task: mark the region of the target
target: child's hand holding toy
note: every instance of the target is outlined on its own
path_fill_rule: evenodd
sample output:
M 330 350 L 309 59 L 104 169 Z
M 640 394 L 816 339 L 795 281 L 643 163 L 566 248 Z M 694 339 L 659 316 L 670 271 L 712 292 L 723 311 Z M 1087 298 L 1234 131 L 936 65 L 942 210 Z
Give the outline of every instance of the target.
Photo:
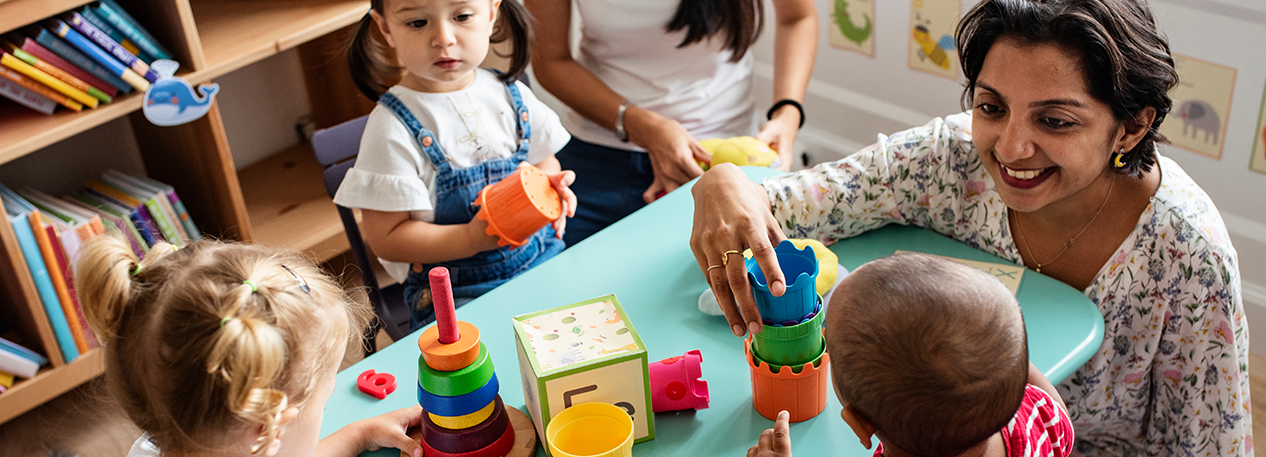
M 779 411 L 773 428 L 765 430 L 760 436 L 757 444 L 748 449 L 747 457 L 792 457 L 791 442 L 789 431 L 789 413 L 786 411 Z
M 567 218 L 575 216 L 577 204 L 577 198 L 573 191 L 569 188 L 570 184 L 574 183 L 576 176 L 575 172 L 570 170 L 564 170 L 557 172 L 545 172 L 546 175 L 558 194 L 562 205 L 562 215 L 552 223 L 556 233 L 556 238 L 561 239 L 563 238 Z

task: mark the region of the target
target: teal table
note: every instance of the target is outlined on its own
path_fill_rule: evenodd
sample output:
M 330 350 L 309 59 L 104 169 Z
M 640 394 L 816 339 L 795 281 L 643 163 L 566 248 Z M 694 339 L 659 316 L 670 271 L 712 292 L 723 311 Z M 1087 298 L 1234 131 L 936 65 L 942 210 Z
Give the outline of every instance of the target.
M 502 381 L 500 393 L 507 407 L 524 407 L 519 370 L 511 317 L 615 293 L 646 344 L 651 362 L 678 355 L 695 348 L 703 351 L 703 378 L 709 385 L 712 400 L 707 410 L 655 414 L 656 440 L 633 446 L 635 455 L 718 455 L 741 456 L 772 423 L 754 411 L 748 367 L 744 360 L 742 340 L 733 336 L 724 318 L 701 314 L 696 301 L 707 286 L 688 247 L 694 204 L 687 185 L 573 247 L 553 259 L 457 310 L 458 319 L 477 325 Z M 1079 291 L 1030 270 L 1025 271 L 1018 296 L 1027 326 L 1031 361 L 1056 383 L 1090 358 L 1103 339 L 1103 321 L 1097 308 Z M 337 385 L 325 411 L 322 437 L 354 421 L 416 404 L 418 351 L 416 332 L 338 374 Z M 911 227 L 889 227 L 833 244 L 842 265 L 851 270 L 868 261 L 903 249 L 998 263 L 1007 262 L 934 233 Z M 841 406 L 832 394 L 828 406 L 817 418 L 791 425 L 793 449 L 796 456 L 870 456 L 839 416 Z M 399 388 L 383 401 L 358 392 L 355 377 L 367 368 L 395 375 Z M 776 170 L 744 168 L 753 179 L 776 175 Z M 387 448 L 372 455 L 397 456 L 399 451 Z

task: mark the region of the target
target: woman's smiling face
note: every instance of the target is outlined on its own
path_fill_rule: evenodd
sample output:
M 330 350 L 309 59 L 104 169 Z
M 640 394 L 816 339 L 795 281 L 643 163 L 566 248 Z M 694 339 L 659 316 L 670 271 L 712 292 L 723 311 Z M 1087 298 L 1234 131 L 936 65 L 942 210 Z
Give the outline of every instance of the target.
M 1078 57 L 1057 46 L 1046 44 L 1027 45 L 1002 37 L 991 48 L 985 58 L 977 79 L 973 99 L 972 133 L 973 141 L 982 162 L 992 177 L 1001 197 L 1008 207 L 1021 212 L 1036 211 L 1053 204 L 1088 205 L 1099 206 L 1103 195 L 1087 195 L 1084 191 L 1097 179 L 1110 177 L 1109 165 L 1111 152 L 1122 146 L 1129 148 L 1134 145 L 1118 144 L 1124 132 L 1123 124 L 1116 120 L 1109 105 L 1091 96 Z

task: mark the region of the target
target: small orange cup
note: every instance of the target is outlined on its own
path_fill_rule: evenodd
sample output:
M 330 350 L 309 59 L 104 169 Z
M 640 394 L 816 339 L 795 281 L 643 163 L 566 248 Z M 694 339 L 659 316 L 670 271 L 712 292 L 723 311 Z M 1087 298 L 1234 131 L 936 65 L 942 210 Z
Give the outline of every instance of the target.
M 782 410 L 788 411 L 790 422 L 799 422 L 813 418 L 824 410 L 827 402 L 829 371 L 829 355 L 824 351 L 819 358 L 804 364 L 798 373 L 793 373 L 793 366 L 783 366 L 776 372 L 771 369 L 770 365 L 751 354 L 752 338 L 749 334 L 745 341 L 745 355 L 750 367 L 753 393 L 753 405 L 757 412 L 768 419 L 775 420 L 778 412 Z
M 562 207 L 559 195 L 545 174 L 534 166 L 526 165 L 519 168 L 498 183 L 492 184 L 481 190 L 476 203 L 482 207 L 475 217 L 488 222 L 487 235 L 499 236 L 498 245 L 517 247 L 522 246 L 536 232 L 561 216 Z

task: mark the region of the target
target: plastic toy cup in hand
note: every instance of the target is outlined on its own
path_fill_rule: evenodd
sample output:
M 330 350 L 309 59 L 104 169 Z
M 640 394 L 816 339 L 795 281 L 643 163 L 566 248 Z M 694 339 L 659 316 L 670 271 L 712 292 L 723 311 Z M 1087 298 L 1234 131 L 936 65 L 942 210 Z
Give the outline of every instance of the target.
M 526 165 L 517 169 L 504 179 L 481 190 L 475 202 L 482 209 L 475 215 L 488 223 L 487 234 L 499 237 L 498 246 L 520 247 L 535 233 L 562 215 L 562 204 L 558 193 L 544 172 L 531 165 Z
M 575 405 L 560 412 L 547 426 L 546 434 L 549 448 L 553 457 L 630 457 L 633 443 L 633 423 L 631 417 L 621 408 L 608 403 L 593 402 Z
M 814 310 L 817 304 L 816 280 L 818 273 L 818 261 L 813 250 L 809 248 L 799 249 L 789 240 L 783 240 L 774 250 L 786 282 L 786 292 L 780 297 L 776 297 L 771 293 L 765 276 L 754 258 L 745 260 L 749 278 L 752 285 L 753 293 L 761 317 L 777 323 L 791 322 L 796 323 L 801 321 Z

